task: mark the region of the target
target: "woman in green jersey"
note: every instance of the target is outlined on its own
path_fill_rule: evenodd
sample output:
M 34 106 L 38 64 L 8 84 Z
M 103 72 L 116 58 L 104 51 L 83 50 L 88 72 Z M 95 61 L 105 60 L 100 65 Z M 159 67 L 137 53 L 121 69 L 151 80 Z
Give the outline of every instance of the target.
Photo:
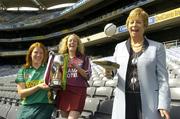
M 46 63 L 48 55 L 47 52 L 47 50 L 44 45 L 38 42 L 36 42 L 31 45 L 27 52 L 26 58 L 26 62 L 18 72 L 17 77 L 15 81 L 17 84 L 18 93 L 21 99 L 21 105 L 19 111 L 17 115 L 17 119 L 50 119 L 51 117 L 51 115 L 54 109 L 54 105 L 52 103 L 52 96 L 50 91 L 48 85 L 45 84 L 43 78 L 46 67 L 45 63 Z

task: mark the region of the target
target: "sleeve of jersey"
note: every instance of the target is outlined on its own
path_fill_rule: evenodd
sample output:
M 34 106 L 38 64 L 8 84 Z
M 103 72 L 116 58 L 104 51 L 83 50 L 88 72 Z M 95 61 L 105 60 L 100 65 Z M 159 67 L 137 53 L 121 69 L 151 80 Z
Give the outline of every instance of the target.
M 18 71 L 17 76 L 15 80 L 16 84 L 17 83 L 25 82 L 24 77 L 24 69 L 22 68 Z

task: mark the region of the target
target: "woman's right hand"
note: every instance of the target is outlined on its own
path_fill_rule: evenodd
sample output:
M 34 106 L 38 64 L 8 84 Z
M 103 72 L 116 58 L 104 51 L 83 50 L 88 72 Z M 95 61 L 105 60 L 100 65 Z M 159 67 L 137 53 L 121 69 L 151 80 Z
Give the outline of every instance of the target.
M 159 109 L 160 114 L 163 119 L 170 119 L 170 114 L 167 110 L 163 109 Z
M 49 90 L 50 89 L 48 85 L 44 83 L 40 83 L 42 84 L 38 84 L 37 86 L 42 89 Z

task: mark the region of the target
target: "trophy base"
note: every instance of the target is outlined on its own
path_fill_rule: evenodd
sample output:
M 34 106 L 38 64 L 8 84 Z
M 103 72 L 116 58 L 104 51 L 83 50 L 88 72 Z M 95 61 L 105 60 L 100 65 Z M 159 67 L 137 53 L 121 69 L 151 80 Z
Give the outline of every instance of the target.
M 61 88 L 61 83 L 58 78 L 57 80 L 55 79 L 54 79 L 50 82 L 49 87 L 52 89 L 60 90 Z

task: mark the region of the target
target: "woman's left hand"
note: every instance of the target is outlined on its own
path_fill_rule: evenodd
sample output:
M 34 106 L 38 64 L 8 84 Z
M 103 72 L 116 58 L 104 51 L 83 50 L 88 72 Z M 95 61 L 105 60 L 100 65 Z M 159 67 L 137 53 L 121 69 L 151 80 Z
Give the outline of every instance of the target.
M 163 117 L 165 119 L 170 119 L 170 114 L 167 110 L 163 109 L 159 109 L 159 110 L 161 117 Z
M 77 70 L 80 74 L 82 76 L 87 79 L 89 78 L 88 75 L 87 71 L 86 71 L 82 68 L 79 66 L 79 62 L 81 62 L 81 59 L 78 59 L 74 60 L 70 60 L 69 63 L 70 65 L 77 69 Z

